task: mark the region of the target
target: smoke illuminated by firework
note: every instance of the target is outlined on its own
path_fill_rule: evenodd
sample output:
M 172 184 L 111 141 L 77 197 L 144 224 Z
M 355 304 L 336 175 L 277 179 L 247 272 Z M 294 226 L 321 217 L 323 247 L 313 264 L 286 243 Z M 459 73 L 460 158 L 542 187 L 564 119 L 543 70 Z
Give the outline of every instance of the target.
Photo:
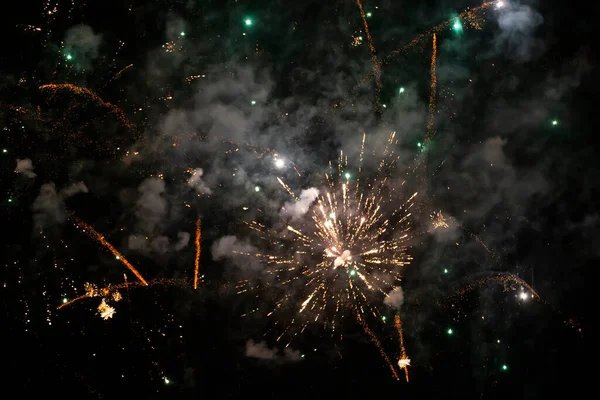
M 249 222 L 248 226 L 259 233 L 275 247 L 271 253 L 240 253 L 258 258 L 266 267 L 265 271 L 282 291 L 282 296 L 268 315 L 295 302 L 292 287 L 296 288 L 301 283 L 302 300 L 293 305 L 300 317 L 291 322 L 301 324 L 303 329 L 311 322 L 329 322 L 335 331 L 335 317 L 343 311 L 350 310 L 357 317 L 364 314 L 379 315 L 376 307 L 392 288 L 397 286 L 401 278 L 402 267 L 410 263 L 411 259 L 406 242 L 409 238 L 411 210 L 416 193 L 401 201 L 401 193 L 396 192 L 393 185 L 387 185 L 388 179 L 399 158 L 390 147 L 396 143 L 395 133 L 391 133 L 376 173 L 362 178 L 365 137 L 364 135 L 357 177 L 349 171 L 348 158 L 341 152 L 335 167 L 330 163 L 329 171 L 325 174 L 326 189 L 317 196 L 313 204 L 302 210 L 304 215 L 286 222 L 287 228 L 279 232 L 256 220 Z M 279 182 L 298 204 L 301 200 L 296 196 L 288 185 L 278 178 Z M 251 282 L 245 281 L 239 285 L 240 294 L 251 288 Z

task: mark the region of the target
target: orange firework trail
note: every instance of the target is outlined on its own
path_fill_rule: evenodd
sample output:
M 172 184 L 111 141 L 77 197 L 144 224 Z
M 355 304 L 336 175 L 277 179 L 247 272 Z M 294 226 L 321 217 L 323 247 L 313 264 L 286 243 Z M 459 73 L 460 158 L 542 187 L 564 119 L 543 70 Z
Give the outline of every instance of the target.
M 377 89 L 377 96 L 376 100 L 377 104 L 377 107 L 379 107 L 379 96 L 382 88 L 381 77 L 381 72 L 380 65 L 377 59 L 376 52 L 373 44 L 368 25 L 362 4 L 360 0 L 356 0 L 357 5 L 358 5 L 363 23 L 369 46 L 372 60 L 373 64 L 373 71 L 375 78 Z
M 133 64 L 130 64 L 128 65 L 119 71 L 109 80 L 101 87 L 103 88 L 115 80 L 119 78 L 121 74 L 133 66 Z
M 454 23 L 455 19 L 450 19 L 418 35 L 403 46 L 391 52 L 382 62 L 386 64 L 393 58 L 402 52 L 418 44 L 423 40 L 450 27 Z M 491 2 L 486 2 L 479 6 L 465 11 L 458 15 L 458 19 L 467 21 L 473 28 L 480 30 L 481 28 L 482 18 L 479 14 L 480 12 L 497 3 L 497 1 L 489 1 Z
M 201 252 L 201 220 L 199 217 L 196 222 L 196 228 L 195 245 L 196 249 L 195 260 L 194 279 L 193 283 L 194 289 L 197 289 L 198 283 L 199 263 Z
M 435 134 L 436 132 L 434 128 L 436 106 L 437 88 L 436 66 L 437 58 L 437 39 L 436 34 L 433 34 L 432 53 L 430 71 L 430 92 L 428 108 L 428 113 L 427 134 L 425 139 L 422 146 L 428 145 L 427 144 Z
M 481 245 L 484 249 L 492 258 L 492 259 L 496 259 L 498 262 L 501 258 L 492 250 L 475 234 L 461 224 L 457 219 L 453 217 L 448 217 L 453 221 L 469 235 L 469 237 L 476 241 L 479 245 Z
M 134 128 L 135 126 L 128 119 L 125 113 L 118 107 L 108 102 L 106 102 L 95 93 L 89 89 L 66 83 L 64 84 L 46 84 L 39 87 L 40 91 L 50 91 L 53 96 L 63 91 L 69 92 L 86 97 L 94 101 L 101 106 L 109 110 L 117 116 L 117 117 L 124 126 L 128 128 Z
M 421 146 L 421 150 L 424 151 L 427 145 L 435 134 L 435 119 L 436 109 L 437 87 L 436 67 L 437 59 L 437 37 L 435 33 L 433 34 L 432 49 L 432 54 L 430 68 L 430 91 L 428 109 L 428 118 L 426 130 L 426 135 Z M 420 186 L 420 190 L 424 191 L 427 180 L 426 171 L 427 163 L 425 162 L 425 158 L 422 153 L 413 170 L 414 171 L 421 167 L 420 172 L 417 178 Z M 427 199 L 424 195 L 421 200 L 427 204 Z
M 91 226 L 73 215 L 70 216 L 75 221 L 75 225 L 82 229 L 98 242 L 105 247 L 124 265 L 139 279 L 141 283 L 147 286 L 148 284 L 142 276 L 130 262 L 117 250 L 99 233 Z
M 437 64 L 437 37 L 435 33 L 433 35 L 432 50 L 432 54 L 430 68 L 430 91 L 428 107 L 428 116 L 426 136 L 422 144 L 421 150 L 424 150 L 429 142 L 436 132 L 434 128 L 435 124 L 436 103 L 437 91 L 436 62 Z M 426 179 L 425 174 L 426 163 L 424 163 L 425 157 L 421 156 L 419 160 L 412 171 L 416 171 L 422 164 L 423 166 L 419 179 L 421 186 L 424 184 Z M 424 190 L 422 186 L 420 190 Z
M 372 341 L 377 347 L 391 370 L 393 375 L 396 380 L 400 380 L 400 379 L 396 370 L 388 355 L 385 352 L 379 340 L 376 336 L 367 325 L 365 321 L 361 317 L 358 313 L 357 316 L 357 320 L 363 328 L 366 334 L 370 337 Z
M 64 308 L 82 300 L 95 297 L 107 297 L 111 296 L 115 293 L 118 293 L 119 290 L 140 287 L 149 287 L 161 285 L 166 286 L 180 284 L 184 282 L 183 280 L 169 279 L 154 279 L 147 283 L 137 282 L 127 282 L 116 285 L 110 285 L 106 287 L 98 289 L 90 285 L 92 289 L 87 291 L 86 293 L 58 306 L 57 310 Z
M 400 353 L 401 351 L 399 362 L 399 366 L 404 370 L 407 383 L 409 381 L 408 370 L 407 368 L 410 364 L 410 360 L 407 356 L 404 344 L 403 332 L 401 324 L 400 316 L 396 314 L 395 318 L 394 325 L 399 335 L 400 347 Z
M 507 283 L 513 283 L 521 286 L 529 290 L 533 297 L 540 301 L 540 295 L 527 283 L 523 280 L 511 274 L 507 273 L 496 273 L 496 274 L 482 278 L 476 280 L 470 283 L 466 286 L 456 291 L 455 296 L 461 296 L 472 290 L 477 286 L 483 286 L 489 283 L 497 282 L 506 284 Z

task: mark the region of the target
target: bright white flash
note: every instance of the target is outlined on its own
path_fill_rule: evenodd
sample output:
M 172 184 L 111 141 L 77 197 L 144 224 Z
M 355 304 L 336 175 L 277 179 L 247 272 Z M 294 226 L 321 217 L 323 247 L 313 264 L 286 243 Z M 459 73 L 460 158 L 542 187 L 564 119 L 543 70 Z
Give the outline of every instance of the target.
M 504 7 L 505 4 L 504 1 L 500 0 L 496 2 L 496 8 L 500 8 Z
M 520 297 L 522 300 L 526 300 L 528 298 L 527 294 L 523 291 L 520 293 Z
M 334 261 L 334 269 L 336 268 L 352 261 L 352 256 L 350 251 L 348 250 L 344 250 Z
M 285 163 L 283 159 L 276 159 L 275 162 L 275 166 L 278 168 L 283 168 L 285 165 Z
M 403 368 L 407 368 L 405 367 L 410 366 L 410 359 L 406 358 L 403 358 L 398 361 L 398 365 L 401 369 Z

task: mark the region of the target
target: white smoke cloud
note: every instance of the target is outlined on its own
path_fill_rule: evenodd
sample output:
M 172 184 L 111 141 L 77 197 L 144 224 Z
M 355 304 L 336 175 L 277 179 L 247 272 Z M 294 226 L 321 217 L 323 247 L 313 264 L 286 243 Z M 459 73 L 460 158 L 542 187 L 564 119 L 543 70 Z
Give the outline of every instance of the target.
M 151 239 L 147 236 L 136 234 L 128 236 L 128 249 L 148 254 L 155 253 L 163 255 L 168 252 L 177 252 L 189 245 L 190 233 L 186 232 L 178 232 L 177 236 L 177 240 L 174 244 L 167 236 L 159 236 Z
M 251 257 L 244 254 L 238 254 L 241 253 L 248 253 L 252 254 L 258 252 L 258 249 L 251 245 L 250 243 L 243 241 L 232 235 L 227 235 L 215 241 L 212 246 L 211 249 L 213 260 L 219 260 L 226 259 L 232 261 L 236 266 L 246 268 L 257 269 L 261 266 L 259 260 L 255 257 Z
M 239 252 L 248 253 L 252 253 L 257 251 L 257 249 L 249 243 L 242 241 L 235 236 L 229 235 L 221 238 L 215 241 L 211 248 L 214 261 L 226 258 L 231 258 L 235 253 Z
M 102 35 L 94 33 L 93 29 L 89 26 L 82 24 L 74 26 L 67 31 L 65 35 L 64 43 L 66 51 L 72 54 L 73 59 L 79 67 L 86 68 L 90 67 L 92 65 L 92 61 L 98 57 L 99 49 L 102 39 Z
M 256 343 L 250 339 L 246 344 L 246 356 L 249 357 L 265 360 L 274 360 L 277 356 L 277 349 L 268 347 L 265 342 Z
M 62 189 L 60 193 L 60 196 L 64 199 L 68 198 L 76 194 L 81 193 L 88 193 L 88 189 L 86 185 L 82 182 L 81 181 Z
M 196 168 L 193 172 L 187 183 L 191 187 L 198 193 L 203 194 L 211 194 L 212 192 L 211 190 L 202 179 L 204 172 L 202 168 Z
M 57 192 L 55 183 L 51 182 L 42 185 L 38 196 L 34 201 L 32 205 L 34 225 L 36 232 L 50 226 L 64 223 L 66 219 L 66 211 L 64 201 L 68 198 L 79 193 L 88 193 L 88 188 L 82 181 L 67 187 Z
M 263 342 L 256 343 L 250 339 L 246 344 L 246 356 L 249 357 L 264 360 L 270 360 L 280 362 L 294 362 L 302 360 L 302 356 L 299 351 L 289 348 L 285 348 L 282 354 L 279 353 L 277 348 L 270 348 Z
M 29 178 L 34 178 L 38 175 L 33 172 L 34 168 L 31 159 L 27 158 L 22 160 L 21 159 L 17 159 L 17 164 L 15 169 L 15 173 L 19 173 L 24 175 Z
M 165 182 L 161 179 L 152 177 L 144 180 L 137 190 L 141 193 L 136 205 L 136 215 L 138 219 L 138 228 L 144 233 L 148 235 L 152 234 L 158 227 L 166 216 L 168 211 L 168 205 L 167 200 L 164 196 L 165 190 Z
M 507 52 L 507 55 L 521 61 L 527 61 L 541 54 L 544 50 L 544 45 L 542 41 L 533 37 L 534 29 L 543 23 L 543 18 L 539 13 L 528 6 L 510 3 L 505 5 L 498 10 L 498 21 L 501 32 L 496 39 L 496 45 Z
M 178 232 L 177 237 L 178 235 L 178 240 L 175 244 L 173 249 L 177 252 L 185 248 L 189 244 L 189 240 L 191 235 L 187 232 Z
M 301 217 L 307 213 L 312 203 L 315 201 L 319 194 L 319 190 L 315 188 L 310 188 L 308 189 L 304 189 L 300 194 L 298 201 L 294 201 L 286 202 L 283 207 L 281 211 L 281 215 L 292 217 L 292 219 L 296 219 Z
M 394 289 L 388 293 L 384 300 L 384 304 L 394 308 L 399 309 L 402 305 L 404 301 L 404 296 L 402 287 L 399 286 Z

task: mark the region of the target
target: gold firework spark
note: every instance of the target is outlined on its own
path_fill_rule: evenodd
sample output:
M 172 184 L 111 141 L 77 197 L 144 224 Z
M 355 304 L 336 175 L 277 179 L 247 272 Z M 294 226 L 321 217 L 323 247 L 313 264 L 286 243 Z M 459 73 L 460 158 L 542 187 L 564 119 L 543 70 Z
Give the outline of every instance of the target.
M 196 290 L 198 286 L 199 272 L 199 263 L 201 252 L 201 220 L 199 217 L 196 222 L 195 237 L 195 247 L 196 251 L 195 256 L 195 264 L 194 273 L 193 286 Z
M 355 178 L 349 170 L 347 158 L 342 151 L 335 167 L 330 163 L 329 171 L 325 175 L 325 189 L 320 192 L 310 206 L 303 210 L 304 214 L 280 222 L 286 229 L 278 231 L 257 220 L 247 222 L 248 227 L 257 232 L 274 247 L 273 251 L 262 253 L 239 253 L 258 258 L 265 267 L 265 272 L 272 278 L 270 287 L 279 289 L 281 294 L 267 315 L 272 315 L 275 311 L 292 306 L 297 314 L 278 339 L 296 323 L 303 331 L 310 322 L 322 322 L 335 330 L 335 318 L 344 311 L 350 310 L 360 321 L 364 321 L 363 315 L 381 316 L 376 306 L 398 283 L 401 278 L 402 267 L 410 263 L 407 242 L 409 238 L 411 210 L 417 192 L 403 202 L 398 202 L 399 195 L 388 180 L 399 158 L 390 146 L 397 143 L 394 132 L 390 136 L 376 172 L 360 178 L 361 172 Z M 298 205 L 301 200 L 281 178 L 277 178 L 282 187 Z M 241 281 L 237 293 L 242 293 L 255 287 L 252 281 Z M 363 172 L 364 138 L 358 170 Z M 300 291 L 302 298 L 296 297 Z

